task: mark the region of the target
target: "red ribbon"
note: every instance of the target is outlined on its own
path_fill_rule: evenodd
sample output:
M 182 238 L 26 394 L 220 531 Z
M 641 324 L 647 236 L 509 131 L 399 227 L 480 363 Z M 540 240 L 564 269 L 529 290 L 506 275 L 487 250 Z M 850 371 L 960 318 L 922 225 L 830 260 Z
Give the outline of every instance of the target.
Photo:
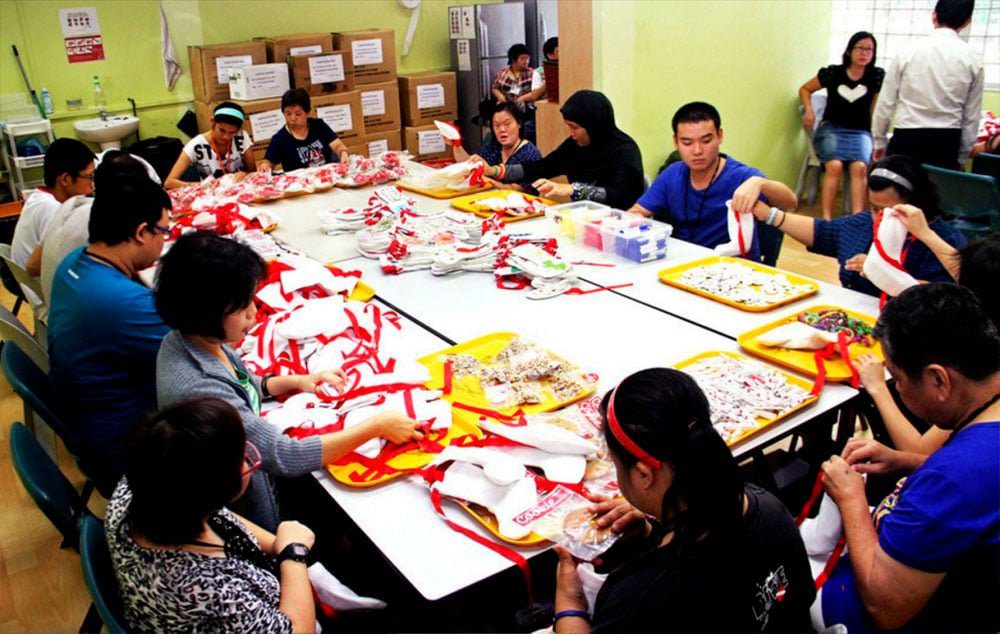
M 826 583 L 830 575 L 842 556 L 846 543 L 846 537 L 842 536 L 835 546 L 828 560 L 820 574 L 815 578 L 815 587 L 817 591 Z M 807 519 L 811 511 L 819 501 L 823 493 L 824 488 L 822 480 L 824 472 L 820 471 L 815 481 L 809 498 L 796 518 L 795 522 L 798 527 Z
M 733 209 L 738 229 L 738 244 L 741 258 L 746 258 L 747 251 L 742 231 L 742 226 L 741 215 L 737 210 Z
M 873 218 L 873 243 L 880 256 L 888 263 L 899 270 L 907 272 L 903 265 L 906 259 L 910 246 L 914 240 L 914 236 L 908 234 L 907 241 L 902 248 L 899 261 L 890 257 L 886 252 L 878 236 L 879 229 L 881 221 L 881 215 L 875 215 Z M 879 309 L 881 310 L 884 306 L 887 300 L 887 293 L 883 292 L 880 294 Z

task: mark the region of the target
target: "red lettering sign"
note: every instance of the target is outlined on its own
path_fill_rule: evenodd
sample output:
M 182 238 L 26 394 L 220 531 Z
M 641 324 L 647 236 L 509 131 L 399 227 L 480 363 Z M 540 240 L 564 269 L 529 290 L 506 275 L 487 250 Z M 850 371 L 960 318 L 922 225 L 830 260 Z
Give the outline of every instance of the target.
M 105 59 L 103 47 L 103 38 L 99 35 L 94 36 L 65 38 L 65 45 L 69 63 L 77 63 L 82 62 L 97 61 Z

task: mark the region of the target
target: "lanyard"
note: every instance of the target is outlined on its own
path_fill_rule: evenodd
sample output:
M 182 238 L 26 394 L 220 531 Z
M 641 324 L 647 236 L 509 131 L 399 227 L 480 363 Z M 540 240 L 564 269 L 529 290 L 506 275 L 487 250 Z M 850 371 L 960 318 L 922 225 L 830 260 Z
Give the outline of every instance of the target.
M 683 220 L 686 225 L 692 227 L 692 231 L 698 225 L 707 195 L 717 178 L 721 170 L 721 166 L 723 155 L 719 155 L 717 159 L 715 171 L 707 187 L 702 191 L 695 217 L 693 221 L 689 220 L 688 209 L 688 205 L 689 189 L 693 191 L 694 189 L 690 179 L 690 168 L 688 168 L 688 177 L 685 182 L 685 186 L 683 198 L 684 206 L 684 211 Z
M 121 273 L 133 281 L 139 281 L 135 275 L 131 275 L 126 271 L 119 267 L 118 264 L 107 258 L 89 251 L 88 249 L 84 249 L 84 253 L 93 259 L 100 261 Z
M 225 155 L 224 155 L 219 151 L 213 139 L 209 138 L 209 143 L 213 151 L 218 158 L 219 165 L 223 175 L 228 173 L 227 160 L 231 150 L 231 144 Z

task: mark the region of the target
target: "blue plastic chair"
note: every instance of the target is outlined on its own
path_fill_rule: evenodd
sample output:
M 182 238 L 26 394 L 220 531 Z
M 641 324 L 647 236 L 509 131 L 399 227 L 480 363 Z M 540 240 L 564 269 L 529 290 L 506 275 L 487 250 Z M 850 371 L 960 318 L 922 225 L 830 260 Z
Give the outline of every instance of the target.
M 10 449 L 15 470 L 25 488 L 36 504 L 63 537 L 61 548 L 71 547 L 76 548 L 79 542 L 78 523 L 80 516 L 86 513 L 84 502 L 71 483 L 63 474 L 45 451 L 31 432 L 21 422 L 16 422 L 11 425 L 10 438 Z
M 988 235 L 998 223 L 1000 215 L 1000 194 L 997 187 L 997 181 L 990 176 L 967 173 L 924 164 L 923 166 L 936 189 L 940 200 L 940 209 L 945 215 L 955 218 L 948 222 L 970 239 Z
M 80 536 L 79 549 L 84 578 L 93 603 L 79 632 L 100 632 L 102 622 L 105 629 L 113 634 L 126 632 L 125 621 L 122 603 L 104 530 L 103 522 L 92 515 L 86 515 L 80 519 Z

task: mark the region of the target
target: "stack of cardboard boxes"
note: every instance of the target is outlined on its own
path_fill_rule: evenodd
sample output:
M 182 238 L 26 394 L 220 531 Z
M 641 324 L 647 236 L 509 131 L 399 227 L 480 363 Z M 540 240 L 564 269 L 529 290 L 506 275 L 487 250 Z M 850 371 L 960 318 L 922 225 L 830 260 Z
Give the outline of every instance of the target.
M 285 124 L 280 105 L 280 96 L 291 87 L 303 87 L 310 93 L 312 105 L 310 116 L 322 119 L 338 134 L 352 154 L 370 155 L 369 143 L 376 153 L 390 149 L 401 150 L 401 122 L 396 74 L 394 35 L 393 30 L 367 30 L 344 33 L 321 33 L 257 38 L 249 42 L 189 47 L 195 98 L 195 111 L 199 129 L 208 131 L 213 111 L 220 101 L 233 100 L 240 104 L 248 116 L 243 127 L 251 136 L 255 158 L 262 158 L 272 135 Z M 366 122 L 370 126 L 371 140 L 367 137 Z
M 424 160 L 451 157 L 451 149 L 433 123 L 435 120 L 454 121 L 457 117 L 457 100 L 456 77 L 454 72 L 422 72 L 399 77 L 399 95 L 404 123 L 405 148 L 418 160 Z

